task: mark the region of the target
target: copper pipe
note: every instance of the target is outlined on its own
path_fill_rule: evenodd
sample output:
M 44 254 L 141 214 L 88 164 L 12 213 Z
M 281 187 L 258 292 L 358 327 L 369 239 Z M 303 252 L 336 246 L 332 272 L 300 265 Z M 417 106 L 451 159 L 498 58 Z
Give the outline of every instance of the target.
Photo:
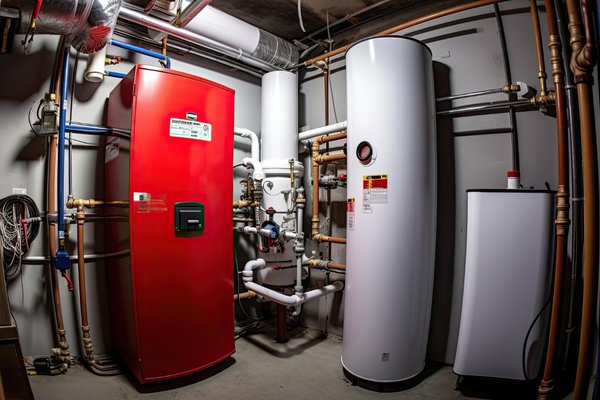
M 583 287 L 582 310 L 579 352 L 574 393 L 574 400 L 583 400 L 586 396 L 591 365 L 592 342 L 595 319 L 595 299 L 597 287 L 598 249 L 598 177 L 595 148 L 595 143 L 590 90 L 590 73 L 596 61 L 595 40 L 591 31 L 591 19 L 588 1 L 582 0 L 583 20 L 585 24 L 585 37 L 582 33 L 582 26 L 578 0 L 567 0 L 567 6 L 569 23 L 570 41 L 572 51 L 571 64 L 577 88 L 579 107 L 580 130 L 582 149 L 583 171 L 584 215 Z
M 312 155 L 313 181 L 313 213 L 311 221 L 311 237 L 318 242 L 326 242 L 343 244 L 347 243 L 345 238 L 334 237 L 320 234 L 319 229 L 320 222 L 319 217 L 319 160 L 323 157 L 333 157 L 342 156 L 346 158 L 345 154 L 340 154 L 321 156 L 319 152 L 320 143 L 327 139 L 323 135 L 312 142 Z M 339 135 L 346 135 L 343 134 L 330 135 L 333 136 L 338 136 L 337 139 L 332 139 L 329 141 L 340 139 Z
M 341 133 L 336 133 L 317 137 L 314 141 L 320 144 L 347 138 L 347 133 L 345 132 L 339 132 Z
M 168 37 L 169 36 L 164 36 L 162 40 L 162 47 L 161 54 L 165 56 L 167 56 Z
M 54 266 L 54 259 L 57 249 L 57 238 L 56 225 L 50 222 L 48 228 L 50 256 L 51 260 L 50 265 L 50 271 L 55 319 L 58 338 L 58 345 L 59 347 L 57 356 L 61 361 L 70 363 L 70 356 L 69 345 L 66 336 L 62 311 L 58 271 Z M 52 135 L 50 139 L 48 161 L 48 208 L 50 214 L 56 214 L 56 196 L 55 192 L 56 186 L 56 168 L 57 146 L 57 135 Z
M 85 250 L 84 241 L 84 224 L 85 216 L 83 206 L 79 206 L 76 213 L 77 227 L 77 258 L 79 291 L 80 309 L 81 319 L 82 339 L 86 356 L 86 360 L 93 360 L 93 348 L 89 331 L 89 326 L 87 304 L 87 298 L 84 255 Z
M 255 292 L 251 291 L 247 291 L 239 294 L 234 294 L 233 300 L 235 301 L 237 300 L 248 299 L 253 298 L 257 296 Z
M 250 201 L 252 200 L 240 200 L 242 201 L 233 202 L 233 208 L 253 207 L 255 207 L 259 205 L 255 202 Z
M 346 244 L 346 238 L 337 237 L 329 236 L 321 234 L 315 234 L 317 235 L 313 235 L 313 240 L 315 240 L 319 242 L 328 242 L 340 244 Z
M 49 222 L 48 227 L 50 258 L 50 273 L 52 289 L 53 304 L 59 348 L 56 351 L 56 357 L 63 362 L 70 363 L 70 352 L 65 329 L 61 302 L 58 270 L 54 266 L 54 259 L 57 249 L 57 233 L 55 224 Z M 56 205 L 56 173 L 57 145 L 58 139 L 56 135 L 51 135 L 49 145 L 47 186 L 48 184 L 48 209 L 50 214 L 56 214 L 57 210 Z M 55 58 L 55 67 L 52 75 L 50 91 L 56 95 L 60 87 L 60 80 L 58 79 L 64 66 L 62 54 L 64 47 L 64 36 L 61 36 Z
M 344 160 L 347 158 L 346 154 L 340 153 L 336 153 L 334 154 L 318 155 L 320 156 L 316 157 L 316 161 L 318 164 L 323 163 L 327 163 L 333 161 Z
M 553 388 L 552 384 L 558 339 L 560 335 L 560 313 L 566 255 L 567 240 L 570 222 L 569 217 L 569 191 L 568 136 L 564 83 L 564 73 L 562 59 L 562 50 L 554 8 L 553 0 L 545 0 L 545 4 L 549 34 L 549 46 L 551 58 L 551 68 L 555 92 L 556 114 L 557 122 L 558 158 L 558 186 L 555 227 L 556 232 L 555 265 L 554 281 L 549 336 L 543 376 L 538 391 L 538 399 L 547 399 Z
M 308 263 L 311 268 L 328 269 L 334 269 L 344 271 L 346 270 L 346 266 L 345 264 L 335 263 L 331 261 L 327 260 L 313 259 L 308 259 Z
M 536 0 L 530 0 L 530 7 L 532 18 L 534 35 L 538 67 L 538 77 L 540 88 L 540 95 L 544 96 L 547 92 L 547 88 L 546 81 L 547 75 L 545 70 L 543 49 L 541 33 L 539 16 L 537 7 Z
M 130 203 L 127 201 L 112 201 L 106 202 L 101 200 L 91 199 L 74 199 L 72 198 L 67 201 L 66 207 L 69 208 L 79 208 L 77 207 L 93 208 L 97 206 L 110 206 L 127 207 Z
M 445 16 L 483 6 L 502 2 L 505 0 L 480 0 L 442 10 L 420 17 L 414 19 L 395 26 L 378 33 L 372 36 L 381 36 L 388 35 L 407 28 Z M 351 43 L 308 60 L 304 62 L 304 65 L 308 67 L 316 63 L 344 52 L 353 44 Z
M 93 347 L 88 318 L 86 282 L 85 267 L 85 262 L 84 258 L 85 252 L 84 232 L 85 214 L 83 205 L 79 205 L 76 212 L 77 230 L 77 256 L 78 278 L 80 309 L 81 320 L 82 340 L 84 347 L 85 355 L 84 359 L 89 366 L 101 372 L 105 372 L 112 371 L 117 369 L 115 365 L 100 365 L 95 359 L 93 352 Z
M 324 124 L 325 126 L 329 125 L 330 116 L 329 109 L 329 99 L 330 71 L 330 59 L 327 63 L 322 69 L 324 73 L 323 77 L 324 99 Z M 331 188 L 326 186 L 326 218 L 331 219 Z M 327 254 L 330 259 L 331 256 L 331 243 L 327 243 Z M 332 225 L 331 223 L 327 225 L 327 234 L 330 235 L 332 234 Z M 326 152 L 329 153 L 330 148 L 329 141 L 325 142 Z M 331 47 L 331 41 L 330 44 Z
M 320 223 L 319 222 L 319 165 L 316 160 L 319 156 L 319 142 L 315 140 L 312 144 L 312 158 L 311 156 L 312 163 L 313 197 L 312 211 L 311 226 L 311 237 L 315 238 L 314 237 L 319 234 Z

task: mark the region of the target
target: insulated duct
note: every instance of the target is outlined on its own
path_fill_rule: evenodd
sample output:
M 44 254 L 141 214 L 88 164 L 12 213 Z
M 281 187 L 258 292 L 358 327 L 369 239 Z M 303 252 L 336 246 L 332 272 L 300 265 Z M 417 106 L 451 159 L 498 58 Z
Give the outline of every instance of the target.
M 295 65 L 299 58 L 299 53 L 297 48 L 283 39 L 223 12 L 211 6 L 207 6 L 184 27 L 189 30 L 245 52 L 270 64 L 285 68 Z
M 188 22 L 178 25 L 190 32 L 215 41 L 258 59 L 262 60 L 271 65 L 283 68 L 287 68 L 297 64 L 299 57 L 298 49 L 292 43 L 223 12 L 211 6 L 206 6 Z M 160 40 L 164 36 L 158 32 L 153 31 L 154 27 L 149 27 L 149 36 L 154 40 Z M 136 0 L 126 0 L 127 3 L 133 5 Z
M 43 0 L 36 25 L 35 33 L 65 35 L 68 44 L 70 44 L 77 50 L 87 54 L 96 52 L 105 46 L 116 21 L 121 4 L 121 0 Z M 25 33 L 29 28 L 36 4 L 36 0 L 0 0 L 0 6 L 20 9 L 20 24 L 19 33 Z

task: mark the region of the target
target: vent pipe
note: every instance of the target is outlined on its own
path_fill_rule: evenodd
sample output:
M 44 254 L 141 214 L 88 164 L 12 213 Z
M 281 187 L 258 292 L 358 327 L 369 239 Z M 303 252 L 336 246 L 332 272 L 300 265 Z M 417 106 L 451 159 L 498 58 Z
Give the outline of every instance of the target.
M 209 5 L 188 22 L 185 28 L 193 32 L 232 47 L 237 48 L 250 55 L 263 60 L 270 64 L 283 68 L 287 68 L 297 64 L 299 57 L 298 49 L 289 42 L 221 11 Z

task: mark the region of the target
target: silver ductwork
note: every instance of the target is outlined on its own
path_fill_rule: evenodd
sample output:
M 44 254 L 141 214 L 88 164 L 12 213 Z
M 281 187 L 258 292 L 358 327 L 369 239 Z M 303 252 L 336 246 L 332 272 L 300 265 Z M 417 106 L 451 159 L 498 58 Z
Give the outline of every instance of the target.
M 106 45 L 116 21 L 123 0 L 44 0 L 36 24 L 36 33 L 65 35 L 67 42 L 77 50 L 87 54 L 96 52 Z M 25 33 L 30 25 L 32 14 L 36 4 L 36 0 L 0 0 L 0 6 L 19 9 L 20 13 L 20 26 L 19 33 Z
M 276 68 L 288 68 L 297 64 L 299 59 L 298 49 L 291 43 L 279 37 L 208 5 L 208 1 L 201 1 L 192 9 L 184 11 L 182 18 L 176 28 L 180 30 L 183 35 L 200 37 L 227 47 L 229 53 L 233 52 L 236 59 L 242 56 L 252 57 Z M 139 24 L 148 28 L 148 37 L 158 42 L 167 34 L 174 34 L 168 29 L 162 29 L 155 27 L 163 21 L 173 25 L 174 16 L 164 12 L 160 13 L 154 11 L 154 7 L 150 12 L 143 12 L 154 0 L 124 0 L 126 4 L 121 13 L 120 18 Z M 145 15 L 144 21 L 141 20 L 140 13 Z M 201 43 L 193 43 L 207 48 Z

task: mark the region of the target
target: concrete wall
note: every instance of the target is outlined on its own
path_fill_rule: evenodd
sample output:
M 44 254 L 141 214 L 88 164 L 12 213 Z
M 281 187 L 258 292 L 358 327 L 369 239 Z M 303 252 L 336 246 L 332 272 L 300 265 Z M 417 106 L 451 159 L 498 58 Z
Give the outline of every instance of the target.
M 27 116 L 29 108 L 48 91 L 57 37 L 36 35 L 29 55 L 24 55 L 20 44 L 21 37 L 16 38 L 13 54 L 0 56 L 0 74 L 2 81 L 0 88 L 0 118 L 2 122 L 0 154 L 0 198 L 10 194 L 13 188 L 26 188 L 41 210 L 45 210 L 45 140 L 34 136 L 28 125 Z M 25 354 L 36 355 L 48 354 L 55 343 L 48 269 L 47 265 L 22 265 L 22 274 L 9 283 L 9 294 L 13 312 L 18 324 L 22 347 Z M 235 125 L 257 131 L 260 127 L 260 79 L 191 55 L 181 56 L 172 54 L 172 68 L 213 80 L 236 90 L 235 105 Z M 86 264 L 90 325 L 96 352 L 101 353 L 111 349 L 111 332 L 103 261 Z M 73 155 L 73 188 L 75 196 L 81 198 L 102 198 L 102 159 L 98 163 L 97 137 L 73 135 L 77 139 L 87 143 L 74 142 Z M 72 105 L 73 121 L 102 124 L 105 100 L 119 80 L 107 77 L 101 85 L 84 82 L 85 56 L 81 54 L 77 68 L 75 92 Z M 67 289 L 65 281 L 61 279 L 61 296 L 68 339 L 73 353 L 80 354 L 78 312 L 78 300 Z M 136 62 L 159 66 L 156 60 L 112 47 L 107 54 L 121 56 L 124 61 L 110 70 L 127 73 Z M 103 253 L 103 236 L 101 224 L 86 224 L 86 253 Z M 248 141 L 235 139 L 234 159 L 236 163 L 249 154 L 250 147 Z M 41 232 L 28 255 L 33 256 L 45 255 L 46 237 Z M 75 226 L 70 228 L 69 254 L 77 254 L 74 248 Z M 237 168 L 234 182 L 242 179 L 244 170 Z M 239 185 L 235 185 L 235 198 L 239 197 Z M 78 275 L 72 271 L 73 281 Z
M 430 333 L 429 356 L 439 361 L 453 362 L 460 318 L 464 272 L 466 229 L 466 190 L 474 188 L 503 188 L 506 184 L 506 171 L 511 170 L 511 150 L 510 135 L 505 134 L 453 137 L 455 133 L 474 130 L 509 127 L 509 118 L 507 112 L 489 115 L 438 120 L 438 161 L 439 165 L 438 236 L 434 301 Z M 493 8 L 488 6 L 432 21 L 400 32 L 425 42 L 432 50 L 436 76 L 436 90 L 446 95 L 501 87 L 505 82 L 501 48 Z M 553 189 L 557 189 L 557 171 L 556 120 L 537 111 L 517 113 L 522 185 L 544 189 L 545 181 Z M 519 0 L 500 4 L 506 37 L 513 82 L 522 81 L 537 88 L 537 69 L 529 2 Z M 303 73 L 300 89 L 300 125 L 313 128 L 324 124 L 323 79 L 315 69 Z M 345 68 L 343 58 L 332 63 L 330 106 L 330 123 L 346 119 L 346 99 Z M 327 315 L 324 304 L 305 307 L 306 313 L 305 322 L 309 325 L 341 334 L 343 315 Z M 333 211 L 333 234 L 344 236 L 345 213 Z M 344 189 L 335 189 L 333 196 L 333 210 L 344 209 L 346 198 Z M 506 96 L 502 94 L 456 101 L 456 106 L 490 100 L 505 100 Z M 343 246 L 334 246 L 331 257 L 337 262 L 345 262 Z M 546 17 L 542 11 L 541 16 L 543 40 L 547 43 Z M 315 279 L 325 280 L 324 274 L 314 274 Z M 546 67 L 549 72 L 549 58 L 546 50 Z

